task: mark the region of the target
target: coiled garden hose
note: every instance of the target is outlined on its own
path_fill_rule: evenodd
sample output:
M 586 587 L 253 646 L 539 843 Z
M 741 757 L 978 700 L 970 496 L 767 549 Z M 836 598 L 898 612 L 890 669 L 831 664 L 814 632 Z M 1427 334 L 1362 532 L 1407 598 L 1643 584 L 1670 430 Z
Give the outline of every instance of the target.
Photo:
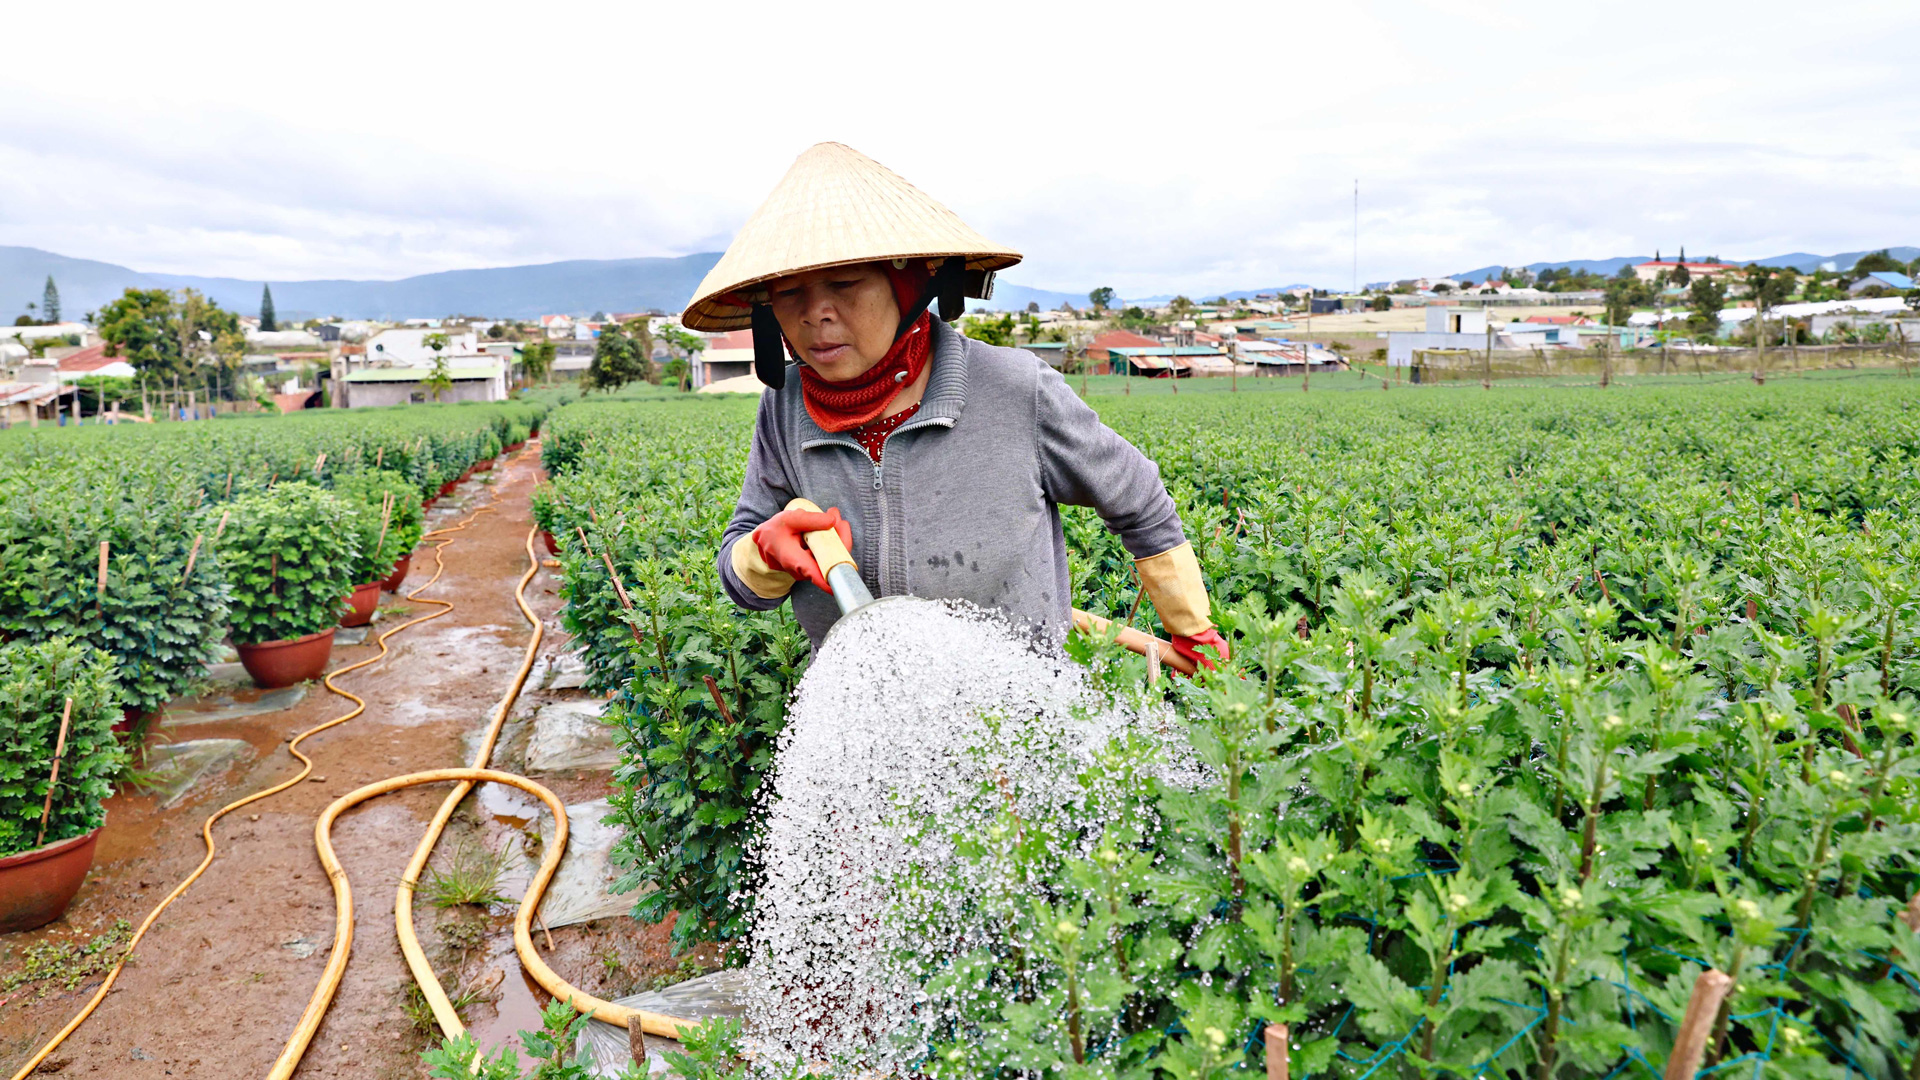
M 403 873 L 396 897 L 395 924 L 401 950 L 444 1035 L 451 1038 L 466 1030 L 426 958 L 413 929 L 412 902 L 417 883 L 449 819 L 478 782 L 506 783 L 538 797 L 555 816 L 555 833 L 514 917 L 514 946 L 524 968 L 547 992 L 597 1019 L 623 1027 L 638 1023 L 644 1033 L 673 1037 L 695 1022 L 615 1005 L 565 983 L 539 956 L 531 938 L 531 922 L 565 851 L 569 826 L 564 804 L 550 790 L 526 778 L 486 768 L 502 727 L 530 674 L 543 636 L 543 625 L 525 599 L 525 589 L 540 567 L 534 547 L 537 527 L 528 531 L 525 548 L 529 563 L 515 590 L 515 601 L 533 631 L 517 673 L 495 709 L 470 768 L 448 768 L 398 775 L 363 786 L 331 803 L 316 822 L 315 848 L 335 893 L 336 933 L 323 974 L 294 1030 L 269 1074 L 269 1080 L 288 1080 L 303 1058 L 345 975 L 354 931 L 350 882 L 332 847 L 330 830 L 338 815 L 366 800 L 407 787 L 452 781 L 458 784 L 439 807 Z
M 409 620 L 384 632 L 377 637 L 378 654 L 327 674 L 322 683 L 327 689 L 355 703 L 349 712 L 299 733 L 287 743 L 288 752 L 300 762 L 302 768 L 290 778 L 221 807 L 204 821 L 201 834 L 207 851 L 198 866 L 157 903 L 136 929 L 122 954 L 91 999 L 14 1074 L 13 1080 L 24 1080 L 95 1012 L 113 987 L 121 970 L 159 916 L 206 872 L 217 854 L 212 828 L 224 816 L 302 783 L 313 772 L 314 762 L 299 749 L 303 740 L 360 716 L 367 708 L 364 700 L 336 685 L 334 680 L 384 659 L 389 654 L 387 640 L 401 631 L 442 616 L 456 607 L 451 601 L 419 598 L 419 594 L 437 583 L 444 571 L 441 550 L 454 541 L 452 534 L 464 530 L 478 515 L 492 510 L 483 506 L 458 524 L 423 534 L 423 538 L 445 536 L 434 546 L 435 570 L 430 579 L 406 594 L 406 600 L 441 605 L 441 609 Z

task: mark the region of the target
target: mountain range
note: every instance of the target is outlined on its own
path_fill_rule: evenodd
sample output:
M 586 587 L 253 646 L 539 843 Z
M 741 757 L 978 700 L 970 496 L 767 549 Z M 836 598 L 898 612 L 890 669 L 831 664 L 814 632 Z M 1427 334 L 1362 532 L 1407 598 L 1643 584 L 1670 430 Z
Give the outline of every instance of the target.
M 1773 267 L 1790 267 L 1802 273 L 1811 273 L 1825 263 L 1831 262 L 1837 270 L 1849 270 L 1858 259 L 1872 251 L 1855 251 L 1829 255 L 1821 255 L 1797 252 L 1757 259 L 1724 261 L 1745 265 L 1752 263 Z M 1548 267 L 1591 271 L 1610 277 L 1622 266 L 1652 260 L 1651 254 L 1595 260 L 1544 261 L 1527 264 L 1524 268 L 1535 274 Z M 1483 281 L 1507 268 L 1495 264 L 1448 276 L 1461 281 Z M 1910 262 L 1920 255 L 1920 247 L 1902 246 L 1885 249 L 1892 257 L 1902 262 Z M 1673 259 L 1678 253 L 1660 252 L 1662 258 Z
M 576 260 L 534 265 L 439 272 L 392 280 L 263 281 L 141 272 L 105 262 L 73 258 L 32 248 L 0 246 L 0 314 L 7 317 L 40 299 L 47 276 L 52 275 L 61 294 L 63 314 L 71 319 L 98 308 L 130 288 L 197 289 L 224 308 L 246 314 L 258 312 L 263 285 L 271 284 L 277 316 L 286 322 L 324 316 L 383 320 L 463 314 L 528 319 L 551 313 L 587 315 L 597 312 L 681 309 L 720 253 L 702 253 L 673 258 Z
M 129 288 L 196 289 L 225 308 L 247 314 L 257 313 L 263 284 L 272 286 L 277 315 L 288 322 L 323 316 L 385 320 L 462 314 L 527 319 L 554 312 L 583 316 L 598 312 L 681 309 L 721 254 L 712 252 L 673 257 L 565 261 L 542 264 L 439 272 L 391 280 L 266 281 L 143 272 L 106 262 L 71 257 L 30 247 L 0 246 L 0 322 L 40 300 L 46 278 L 51 274 L 60 290 L 63 314 L 72 319 L 95 310 Z M 1001 280 L 992 299 L 969 307 L 1018 312 L 1033 302 L 1048 310 L 1066 303 L 1085 308 L 1088 294 L 1036 288 Z M 1867 251 L 1824 255 L 1796 252 L 1752 261 L 1809 272 L 1827 261 L 1844 270 Z M 1650 255 L 1598 259 L 1530 262 L 1528 270 L 1570 266 L 1607 274 Z M 1221 295 L 1239 300 L 1297 285 L 1246 289 L 1187 292 L 1196 302 Z M 1464 280 L 1482 280 L 1503 268 L 1495 264 L 1451 276 Z M 1920 247 L 1889 248 L 1892 256 L 1906 262 L 1920 256 Z M 1168 296 L 1124 296 L 1125 303 L 1154 304 L 1172 299 Z

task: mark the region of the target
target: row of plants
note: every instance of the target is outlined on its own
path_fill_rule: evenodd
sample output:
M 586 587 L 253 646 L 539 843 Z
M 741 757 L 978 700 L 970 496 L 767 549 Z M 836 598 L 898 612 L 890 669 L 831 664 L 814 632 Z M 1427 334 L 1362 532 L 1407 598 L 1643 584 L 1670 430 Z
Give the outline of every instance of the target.
M 239 419 L 222 423 L 0 431 L 0 637 L 33 641 L 64 639 L 86 643 L 112 656 L 121 705 L 131 714 L 151 713 L 199 679 L 230 631 L 237 645 L 273 641 L 302 626 L 299 636 L 332 626 L 354 586 L 385 578 L 419 541 L 422 503 L 479 463 L 524 440 L 546 411 L 543 404 L 503 403 Z
M 1201 395 L 1097 402 L 1104 419 L 1158 461 L 1200 556 L 1237 660 L 1203 684 L 1159 684 L 1215 781 L 1197 790 L 1149 789 L 1100 835 L 1028 836 L 991 812 L 949 826 L 968 838 L 1005 899 L 979 911 L 985 936 L 963 964 L 927 957 L 930 992 L 952 1003 L 929 1072 L 1224 1075 L 1260 1066 L 1265 1023 L 1292 1025 L 1296 1074 L 1657 1074 L 1694 973 L 1711 964 L 1739 979 L 1709 1047 L 1709 1064 L 1801 1075 L 1920 1076 L 1920 944 L 1896 913 L 1917 888 L 1915 705 L 1920 578 L 1912 562 L 1920 388 L 1892 378 L 1834 384 L 1515 391 L 1494 400 L 1454 395 Z M 551 421 L 546 456 L 556 481 L 536 509 L 563 546 L 569 626 L 585 644 L 593 686 L 615 691 L 626 884 L 653 884 L 635 911 L 649 920 L 677 910 L 680 939 L 735 937 L 751 894 L 751 808 L 807 649 L 787 614 L 732 611 L 715 580 L 713 556 L 740 481 L 754 410 L 737 402 L 566 405 Z M 1090 510 L 1065 512 L 1076 605 L 1154 630 L 1125 553 Z M 1117 693 L 1138 693 L 1140 667 L 1075 645 Z

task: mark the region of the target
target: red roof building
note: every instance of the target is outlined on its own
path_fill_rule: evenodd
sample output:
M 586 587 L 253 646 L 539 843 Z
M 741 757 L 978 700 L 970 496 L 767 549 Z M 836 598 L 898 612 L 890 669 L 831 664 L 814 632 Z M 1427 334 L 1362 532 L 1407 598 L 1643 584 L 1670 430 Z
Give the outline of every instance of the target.
M 1117 330 L 1102 334 L 1094 338 L 1088 345 L 1087 355 L 1090 360 L 1100 364 L 1111 360 L 1110 348 L 1161 348 L 1162 342 L 1157 339 L 1124 330 Z
M 1675 268 L 1685 265 L 1690 277 L 1718 277 L 1735 271 L 1740 268 L 1727 263 L 1681 262 L 1669 260 L 1659 260 L 1636 264 L 1633 269 L 1637 277 L 1643 281 L 1652 281 L 1663 271 L 1671 273 Z
M 136 372 L 125 357 L 106 355 L 106 343 L 84 348 L 58 360 L 58 369 L 62 377 L 80 377 L 97 374 L 130 377 Z

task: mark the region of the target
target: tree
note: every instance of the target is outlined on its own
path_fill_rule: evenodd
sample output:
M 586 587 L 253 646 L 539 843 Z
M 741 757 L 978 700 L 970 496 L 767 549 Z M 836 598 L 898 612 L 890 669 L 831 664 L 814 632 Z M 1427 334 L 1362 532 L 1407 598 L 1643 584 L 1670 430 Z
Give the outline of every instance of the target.
M 263 285 L 263 292 L 259 315 L 259 329 L 263 332 L 271 332 L 276 330 L 277 326 L 274 306 L 269 285 Z
M 451 390 L 453 385 L 448 358 L 442 355 L 436 355 L 430 373 L 421 380 L 422 389 L 431 393 L 434 402 L 438 403 L 443 393 Z
M 1379 293 L 1372 298 L 1371 305 L 1371 309 L 1375 311 L 1390 311 L 1393 306 L 1392 297 L 1386 293 Z
M 1690 287 L 1692 275 L 1683 262 L 1675 265 L 1668 273 L 1668 280 L 1672 285 L 1683 288 Z
M 997 319 L 990 319 L 983 315 L 975 315 L 963 320 L 961 328 L 964 335 L 991 345 L 1010 347 L 1015 345 L 1014 334 L 1014 320 L 1012 314 L 1004 314 Z
M 1764 334 L 1765 320 L 1770 309 L 1787 299 L 1792 290 L 1794 277 L 1792 270 L 1763 266 L 1753 262 L 1744 268 L 1743 275 L 1757 308 L 1756 342 L 1760 342 Z
M 1177 295 L 1168 303 L 1168 311 L 1177 319 L 1182 319 L 1191 314 L 1195 306 L 1191 300 L 1183 295 Z
M 1688 319 L 1689 328 L 1697 338 L 1710 338 L 1718 335 L 1720 328 L 1720 312 L 1725 307 L 1726 291 L 1724 284 L 1714 278 L 1702 277 L 1691 284 L 1688 295 L 1693 309 Z
M 431 349 L 435 354 L 437 358 L 442 351 L 451 345 L 448 333 L 436 331 L 422 335 L 421 346 Z
M 41 305 L 41 316 L 46 324 L 56 324 L 62 321 L 60 296 L 52 276 L 48 275 L 45 285 Z
M 681 327 L 664 323 L 659 333 L 659 338 L 667 349 L 669 360 L 663 371 L 663 377 L 672 378 L 683 392 L 688 389 L 687 381 L 690 374 L 693 354 L 706 349 L 706 341 Z
M 1036 301 L 1030 301 L 1025 310 L 1028 313 L 1037 313 L 1041 310 L 1040 307 Z
M 1655 286 L 1641 280 L 1631 265 L 1623 265 L 1604 284 L 1605 319 L 1610 326 L 1624 326 L 1635 308 L 1652 304 L 1656 300 Z
M 555 343 L 543 340 L 528 343 L 522 348 L 521 357 L 529 382 L 544 382 L 551 370 L 557 351 Z
M 1915 311 L 1920 313 L 1920 285 L 1908 290 L 1904 295 L 1904 299 L 1906 306 Z
M 1116 296 L 1115 290 L 1110 287 L 1103 286 L 1094 289 L 1089 294 L 1089 300 L 1095 313 L 1103 313 L 1110 307 Z
M 164 376 L 182 373 L 185 367 L 180 348 L 181 337 L 173 297 L 163 289 L 126 289 L 122 296 L 104 305 L 96 315 L 96 328 L 106 343 L 106 354 L 125 359 L 145 376 Z
M 602 328 L 596 341 L 595 353 L 583 380 L 586 390 L 614 391 L 631 382 L 645 379 L 651 366 L 650 356 L 642 360 L 639 345 L 625 327 L 610 325 Z M 651 351 L 652 341 L 649 333 L 646 343 L 647 350 Z

